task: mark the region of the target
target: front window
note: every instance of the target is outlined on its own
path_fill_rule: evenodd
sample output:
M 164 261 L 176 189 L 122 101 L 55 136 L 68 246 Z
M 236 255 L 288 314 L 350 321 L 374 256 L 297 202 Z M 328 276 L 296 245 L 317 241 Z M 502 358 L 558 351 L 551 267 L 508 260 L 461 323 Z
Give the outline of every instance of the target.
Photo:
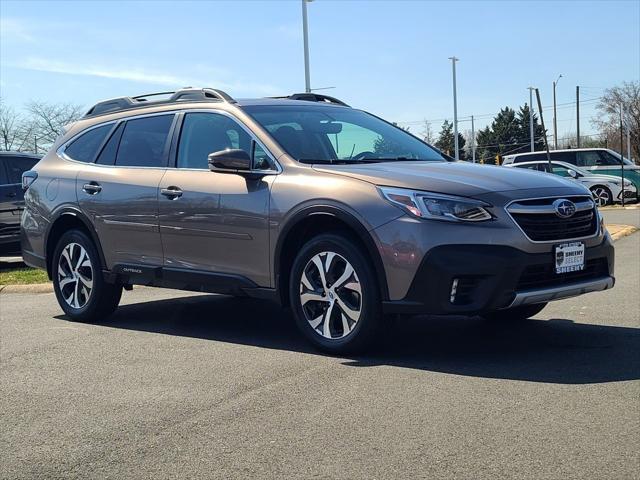
M 443 157 L 435 150 L 408 133 L 365 112 L 348 108 L 326 107 L 318 105 L 307 106 L 249 106 L 244 109 L 272 135 L 277 142 L 295 159 L 304 163 L 368 163 L 388 161 L 444 161 Z

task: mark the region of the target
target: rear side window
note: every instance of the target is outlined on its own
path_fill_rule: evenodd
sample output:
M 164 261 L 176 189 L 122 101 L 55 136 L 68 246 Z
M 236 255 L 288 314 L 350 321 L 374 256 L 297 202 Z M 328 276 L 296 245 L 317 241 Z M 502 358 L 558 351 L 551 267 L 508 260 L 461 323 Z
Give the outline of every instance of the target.
M 517 168 L 527 169 L 537 171 L 544 171 L 544 169 L 541 169 L 539 164 L 520 164 L 522 165 L 518 165 Z
M 575 165 L 576 163 L 576 156 L 575 152 L 550 152 L 550 153 L 552 160 L 555 160 L 564 162 L 569 163 Z
M 94 128 L 81 135 L 67 146 L 64 151 L 65 155 L 74 160 L 84 162 L 92 162 L 94 161 L 99 149 L 106 137 L 113 127 L 113 124 L 108 124 Z
M 5 159 L 5 163 L 8 175 L 8 183 L 15 184 L 21 183 L 22 172 L 23 173 L 28 170 L 32 169 L 39 160 L 37 159 L 26 157 L 9 157 Z
M 593 166 L 602 165 L 602 160 L 600 155 L 598 151 L 580 151 L 577 156 L 578 160 L 576 165 L 583 167 L 589 167 Z
M 541 160 L 545 160 L 546 158 L 546 153 L 535 153 L 533 154 L 521 155 L 514 158 L 513 162 L 516 163 L 534 161 Z
M 174 114 L 141 118 L 127 121 L 117 151 L 116 166 L 166 167 L 168 138 L 174 116 Z

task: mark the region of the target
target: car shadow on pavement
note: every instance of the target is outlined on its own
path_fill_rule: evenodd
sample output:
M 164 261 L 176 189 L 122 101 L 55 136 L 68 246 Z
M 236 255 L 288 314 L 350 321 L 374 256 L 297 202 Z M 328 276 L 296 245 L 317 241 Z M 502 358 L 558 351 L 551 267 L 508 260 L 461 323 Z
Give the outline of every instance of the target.
M 344 358 L 343 365 L 354 367 L 372 367 L 385 365 L 468 376 L 566 384 L 599 383 L 640 379 L 640 329 L 623 327 L 576 323 L 568 319 L 530 320 L 508 323 L 491 323 L 479 318 L 457 317 L 418 317 L 409 319 L 390 320 L 384 338 L 370 355 Z M 108 327 L 189 337 L 320 355 L 298 333 L 290 314 L 271 303 L 255 299 L 210 295 L 204 295 L 124 305 L 111 317 L 101 324 Z

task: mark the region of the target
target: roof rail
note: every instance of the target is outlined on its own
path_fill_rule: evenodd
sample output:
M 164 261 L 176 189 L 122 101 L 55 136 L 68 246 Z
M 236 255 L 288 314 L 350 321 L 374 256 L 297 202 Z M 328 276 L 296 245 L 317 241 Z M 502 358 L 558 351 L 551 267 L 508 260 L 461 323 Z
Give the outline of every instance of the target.
M 349 107 L 349 105 L 342 101 L 334 97 L 326 95 L 314 93 L 295 93 L 288 96 L 278 97 L 273 98 L 279 98 L 295 100 L 311 101 L 314 102 L 329 103 Z
M 204 102 L 211 101 L 215 102 L 236 103 L 234 99 L 224 91 L 210 88 L 195 88 L 188 87 L 175 91 L 161 92 L 153 93 L 131 97 L 120 97 L 102 101 L 96 104 L 88 110 L 84 117 L 96 116 L 128 109 L 143 108 L 152 106 L 182 102 Z M 168 99 L 156 100 L 149 100 L 150 97 L 158 96 L 171 95 Z

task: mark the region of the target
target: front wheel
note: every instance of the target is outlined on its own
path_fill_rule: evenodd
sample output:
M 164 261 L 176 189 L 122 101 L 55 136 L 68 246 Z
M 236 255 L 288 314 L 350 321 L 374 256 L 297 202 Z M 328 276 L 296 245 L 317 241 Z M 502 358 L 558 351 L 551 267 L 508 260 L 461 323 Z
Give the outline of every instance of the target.
M 330 353 L 344 354 L 363 350 L 375 340 L 381 324 L 381 308 L 379 291 L 374 273 L 370 263 L 356 246 L 348 238 L 335 234 L 324 234 L 311 239 L 299 252 L 292 267 L 289 290 L 292 309 L 299 329 L 315 346 Z
M 70 230 L 61 237 L 56 247 L 52 263 L 52 273 L 54 289 L 58 302 L 68 317 L 75 321 L 88 322 L 98 321 L 110 315 L 118 306 L 122 292 L 122 286 L 106 283 L 103 279 L 100 260 L 97 250 L 91 239 L 82 230 Z
M 498 321 L 503 322 L 524 320 L 534 316 L 544 309 L 548 303 L 542 303 L 540 304 L 526 305 L 483 313 L 482 317 L 491 321 Z
M 596 204 L 600 207 L 609 205 L 613 203 L 613 196 L 611 192 L 608 188 L 600 186 L 595 187 L 591 188 L 592 195 Z

